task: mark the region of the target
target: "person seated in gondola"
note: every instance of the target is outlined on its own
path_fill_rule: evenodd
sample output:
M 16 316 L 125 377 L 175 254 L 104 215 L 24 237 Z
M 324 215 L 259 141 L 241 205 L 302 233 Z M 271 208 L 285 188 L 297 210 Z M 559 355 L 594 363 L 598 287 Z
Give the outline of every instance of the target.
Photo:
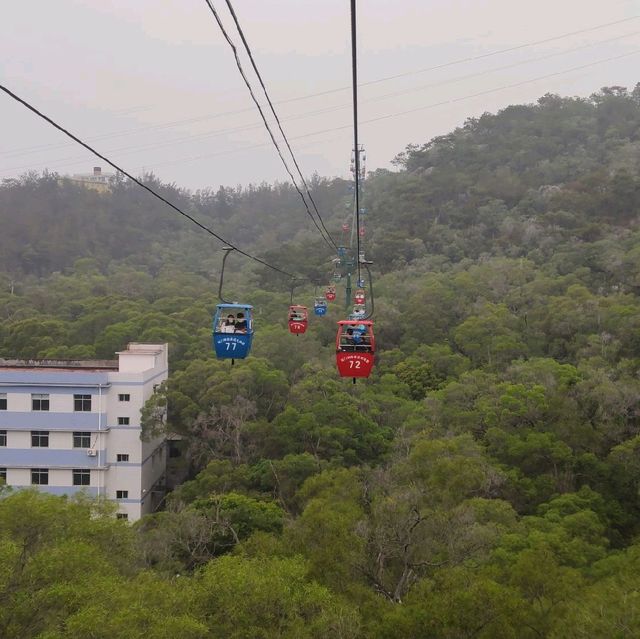
M 220 327 L 220 332 L 225 333 L 231 333 L 235 332 L 235 317 L 233 314 L 229 314 L 226 319 L 222 320 Z
M 341 336 L 340 342 L 340 346 L 341 350 L 347 351 L 351 351 L 355 349 L 355 346 L 353 330 L 350 326 Z
M 353 334 L 353 342 L 356 350 L 360 351 L 369 352 L 371 351 L 371 339 L 368 333 L 366 325 L 362 324 L 354 327 Z
M 358 345 L 357 343 L 356 350 L 366 352 L 371 352 L 371 339 L 369 335 L 365 333 L 361 335 L 360 341 Z
M 297 322 L 301 322 L 305 320 L 304 314 L 299 310 L 292 310 L 290 314 L 289 319 L 290 321 Z
M 246 333 L 248 328 L 246 318 L 245 320 L 244 315 L 242 312 L 238 312 L 234 327 L 234 333 Z

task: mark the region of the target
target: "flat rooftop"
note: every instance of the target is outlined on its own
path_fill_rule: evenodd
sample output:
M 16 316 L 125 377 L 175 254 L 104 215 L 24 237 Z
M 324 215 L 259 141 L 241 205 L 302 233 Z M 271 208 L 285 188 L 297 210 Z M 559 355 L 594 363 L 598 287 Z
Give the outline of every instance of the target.
M 87 371 L 118 370 L 118 360 L 76 360 L 54 359 L 6 359 L 0 358 L 0 369 L 30 369 L 68 371 Z

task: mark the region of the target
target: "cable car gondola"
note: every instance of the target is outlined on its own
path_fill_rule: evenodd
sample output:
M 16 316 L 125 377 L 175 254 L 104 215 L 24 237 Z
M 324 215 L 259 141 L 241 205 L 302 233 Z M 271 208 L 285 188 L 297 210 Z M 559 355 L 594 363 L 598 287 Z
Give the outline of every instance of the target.
M 338 328 L 336 340 L 336 361 L 338 370 L 341 377 L 352 377 L 355 384 L 355 377 L 368 378 L 374 365 L 375 341 L 373 330 L 373 320 L 343 320 L 338 322 Z
M 336 297 L 336 290 L 335 286 L 331 285 L 329 286 L 328 286 L 325 292 L 325 297 L 327 301 L 335 301 Z
M 320 297 L 316 297 L 314 304 L 314 314 L 317 316 L 322 316 L 326 315 L 327 311 L 327 302 L 324 298 Z
M 288 324 L 290 333 L 298 335 L 306 332 L 308 324 L 308 311 L 307 307 L 298 305 L 292 305 L 289 307 Z
M 358 288 L 355 293 L 354 296 L 354 304 L 359 305 L 364 305 L 365 303 L 365 292 L 363 288 Z
M 249 305 L 233 303 L 224 303 L 216 305 L 216 312 L 213 322 L 213 334 L 212 341 L 216 356 L 220 359 L 244 359 L 249 355 L 252 343 L 253 333 L 253 307 Z
M 233 364 L 236 359 L 244 359 L 250 354 L 254 330 L 253 325 L 253 309 L 251 305 L 227 302 L 222 295 L 226 260 L 235 247 L 223 246 L 224 255 L 220 275 L 218 294 L 221 303 L 217 305 L 212 327 L 212 346 L 218 359 L 231 359 Z

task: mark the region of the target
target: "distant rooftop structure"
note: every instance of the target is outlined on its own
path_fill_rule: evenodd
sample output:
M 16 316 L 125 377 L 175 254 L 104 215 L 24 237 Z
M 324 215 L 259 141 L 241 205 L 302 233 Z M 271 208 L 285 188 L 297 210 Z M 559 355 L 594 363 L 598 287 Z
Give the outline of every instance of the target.
M 102 167 L 94 165 L 92 173 L 75 174 L 67 178 L 72 181 L 82 185 L 87 188 L 91 188 L 100 191 L 108 191 L 110 187 L 110 180 L 115 177 L 115 173 L 106 173 L 102 171 Z
M 49 369 L 80 370 L 118 370 L 118 360 L 75 360 L 53 359 L 6 359 L 0 358 L 0 369 L 11 368 L 38 368 Z
M 77 370 L 121 370 L 128 360 L 127 356 L 135 355 L 140 356 L 144 355 L 155 357 L 161 355 L 165 349 L 165 345 L 149 344 L 130 342 L 125 350 L 117 352 L 119 360 L 79 360 L 57 359 L 10 359 L 0 358 L 0 369 L 26 368 L 31 369 L 53 369 L 70 371 Z M 139 356 L 135 361 L 141 361 Z

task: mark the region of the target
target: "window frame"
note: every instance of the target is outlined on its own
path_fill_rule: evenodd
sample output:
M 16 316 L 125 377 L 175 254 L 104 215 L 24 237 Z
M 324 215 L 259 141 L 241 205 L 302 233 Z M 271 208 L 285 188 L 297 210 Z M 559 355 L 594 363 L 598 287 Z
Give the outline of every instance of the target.
M 91 486 L 91 471 L 88 469 L 72 469 L 72 486 Z
M 8 410 L 8 398 L 7 393 L 0 393 L 0 411 L 4 410 Z
M 74 412 L 91 412 L 92 408 L 92 398 L 91 394 L 73 394 L 74 408 Z
M 116 458 L 117 463 L 125 463 L 129 462 L 130 455 L 127 453 L 117 453 Z
M 72 436 L 72 446 L 74 449 L 83 448 L 91 448 L 91 431 L 73 431 Z M 86 446 L 83 444 L 83 440 L 88 442 Z M 80 441 L 80 445 L 77 445 L 77 441 Z
M 116 499 L 120 500 L 129 498 L 128 496 L 129 492 L 128 490 L 116 490 Z
M 31 448 L 49 448 L 50 431 L 38 430 L 31 430 Z M 46 440 L 46 445 L 41 442 L 42 439 Z M 39 443 L 33 443 L 37 441 Z
M 36 393 L 31 393 L 31 402 L 32 412 L 50 412 L 50 394 Z M 36 408 L 36 402 L 39 402 L 37 406 Z
M 128 417 L 123 416 L 117 418 L 118 425 L 130 425 L 130 418 Z
M 37 486 L 49 485 L 49 468 L 31 468 L 31 485 L 39 485 Z M 34 481 L 37 473 L 38 477 L 38 481 Z M 42 477 L 43 474 L 46 481 L 41 481 Z
M 4 480 L 4 485 L 7 485 L 7 468 L 5 467 L 1 467 L 0 470 L 0 480 Z
M 8 443 L 8 433 L 6 429 L 2 429 L 1 431 L 0 429 L 0 447 L 7 447 Z
M 129 515 L 128 517 L 128 513 L 116 513 L 116 519 L 121 520 L 128 521 Z
M 118 401 L 121 402 L 130 402 L 130 393 L 120 393 L 122 394 L 118 394 Z

